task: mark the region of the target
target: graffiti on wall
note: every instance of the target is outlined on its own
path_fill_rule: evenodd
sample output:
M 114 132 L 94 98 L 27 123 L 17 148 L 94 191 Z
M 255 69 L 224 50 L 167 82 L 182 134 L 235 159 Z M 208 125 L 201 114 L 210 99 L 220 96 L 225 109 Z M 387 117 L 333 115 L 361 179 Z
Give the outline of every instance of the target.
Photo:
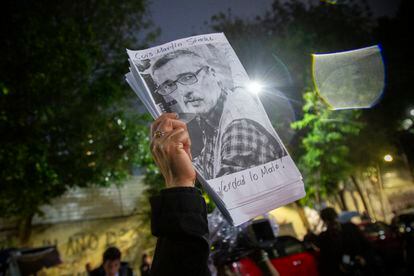
M 142 250 L 152 249 L 154 242 L 151 237 L 149 227 L 140 223 L 136 216 L 122 218 L 87 221 L 73 223 L 57 224 L 39 227 L 34 227 L 30 242 L 31 246 L 35 247 L 55 245 L 60 253 L 63 263 L 57 267 L 43 271 L 38 275 L 45 276 L 63 275 L 70 276 L 81 276 L 86 275 L 85 264 L 90 263 L 92 267 L 96 267 L 100 265 L 102 260 L 102 255 L 105 249 L 110 246 L 116 246 L 121 250 L 123 261 L 129 262 L 132 267 L 135 267 L 137 272 L 140 262 L 140 258 Z M 7 236 L 3 234 L 0 240 L 0 248 L 5 248 L 16 245 L 11 244 L 11 236 L 15 236 L 17 233 L 9 233 Z

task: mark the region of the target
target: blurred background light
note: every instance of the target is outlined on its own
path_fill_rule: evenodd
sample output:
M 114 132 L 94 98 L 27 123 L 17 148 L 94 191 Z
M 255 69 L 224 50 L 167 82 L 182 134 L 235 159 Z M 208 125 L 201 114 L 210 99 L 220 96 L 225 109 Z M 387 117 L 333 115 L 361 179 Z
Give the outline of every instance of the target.
M 258 81 L 253 80 L 248 83 L 246 87 L 249 92 L 255 94 L 259 94 L 261 91 L 262 93 L 263 85 Z
M 402 122 L 402 127 L 405 131 L 406 130 L 410 129 L 413 124 L 413 121 L 409 118 L 405 119 Z
M 290 142 L 294 140 L 296 131 L 290 127 L 291 123 L 297 120 L 297 114 L 302 113 L 302 93 L 300 89 L 294 81 L 288 67 L 277 54 L 268 48 L 264 47 L 260 42 L 255 39 L 245 38 L 233 42 L 238 46 L 235 50 L 247 72 L 250 79 L 258 82 L 261 86 L 260 93 L 257 94 L 269 118 L 277 133 L 285 145 L 289 146 Z M 242 84 L 245 88 L 248 84 Z M 255 51 L 255 55 L 250 54 Z
M 393 157 L 389 154 L 388 154 L 384 156 L 384 161 L 388 162 L 392 162 L 393 161 Z

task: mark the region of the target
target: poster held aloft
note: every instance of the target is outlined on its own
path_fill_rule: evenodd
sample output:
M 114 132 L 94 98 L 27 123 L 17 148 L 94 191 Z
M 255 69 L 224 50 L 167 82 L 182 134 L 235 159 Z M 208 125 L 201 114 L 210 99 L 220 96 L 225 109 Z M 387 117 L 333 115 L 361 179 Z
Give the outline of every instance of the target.
M 216 33 L 180 39 L 163 45 L 139 51 L 127 50 L 130 63 L 130 71 L 126 76 L 126 80 L 144 104 L 152 116 L 156 118 L 165 112 L 176 112 L 181 120 L 187 123 L 192 145 L 193 164 L 200 182 L 227 220 L 235 225 L 239 225 L 257 216 L 301 198 L 305 195 L 302 177 L 271 124 L 260 101 L 257 96 L 246 91 L 250 79 L 224 34 Z

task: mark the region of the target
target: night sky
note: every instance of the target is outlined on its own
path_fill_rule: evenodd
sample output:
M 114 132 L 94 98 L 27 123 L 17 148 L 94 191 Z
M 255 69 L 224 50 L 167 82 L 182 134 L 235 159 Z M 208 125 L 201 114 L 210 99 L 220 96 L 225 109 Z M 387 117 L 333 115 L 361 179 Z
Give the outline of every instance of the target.
M 265 11 L 270 9 L 273 0 L 152 0 L 151 8 L 151 12 L 154 23 L 161 28 L 162 33 L 154 45 L 165 43 L 177 39 L 197 34 L 202 34 L 212 32 L 204 23 L 210 20 L 211 16 L 221 11 L 226 13 L 229 8 L 234 16 L 253 19 L 256 15 L 263 15 Z M 400 0 L 368 0 L 369 3 L 375 16 L 393 16 L 397 10 Z M 341 0 L 335 1 L 340 4 Z

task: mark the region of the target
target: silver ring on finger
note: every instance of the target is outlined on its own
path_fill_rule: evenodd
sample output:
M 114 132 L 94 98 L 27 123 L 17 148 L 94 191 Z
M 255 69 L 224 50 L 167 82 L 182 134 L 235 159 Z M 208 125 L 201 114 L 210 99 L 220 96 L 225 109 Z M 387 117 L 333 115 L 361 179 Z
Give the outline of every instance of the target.
M 161 130 L 156 130 L 154 133 L 154 137 L 156 138 L 160 138 L 164 136 L 165 136 L 165 132 L 159 131 Z

